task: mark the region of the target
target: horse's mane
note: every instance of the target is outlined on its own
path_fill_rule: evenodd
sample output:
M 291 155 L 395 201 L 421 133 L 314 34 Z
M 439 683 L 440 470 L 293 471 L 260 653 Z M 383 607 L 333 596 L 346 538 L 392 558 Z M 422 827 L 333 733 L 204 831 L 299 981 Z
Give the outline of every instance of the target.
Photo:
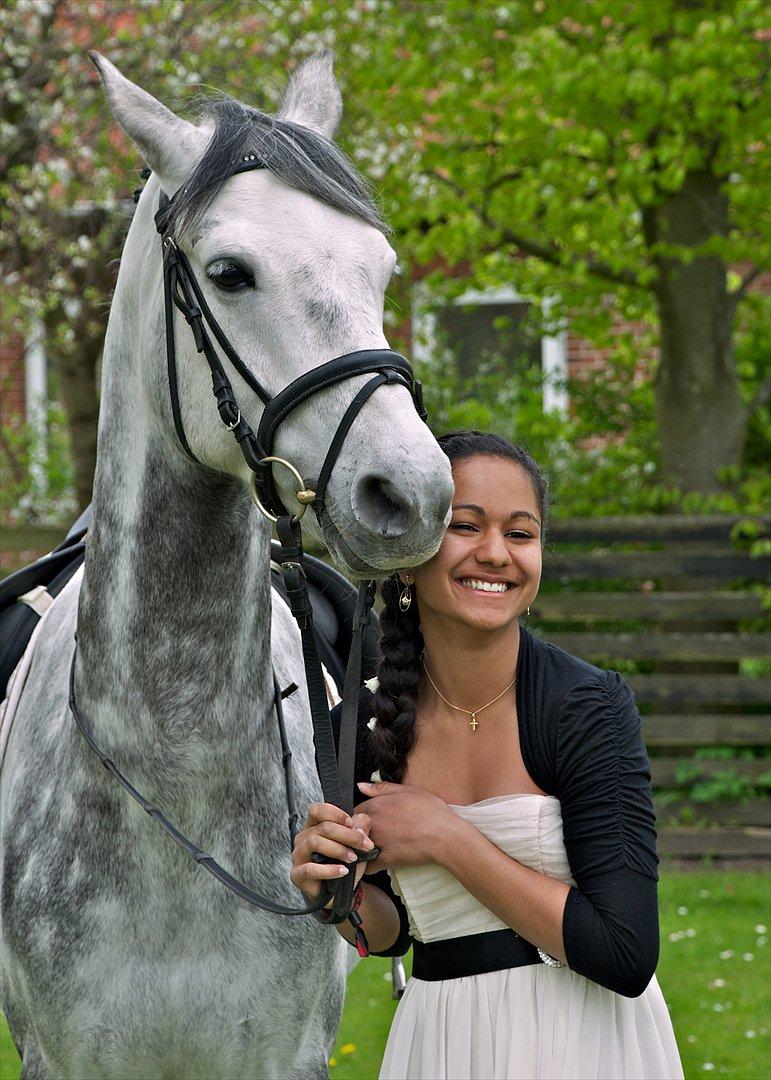
M 388 229 L 374 201 L 370 187 L 346 156 L 334 143 L 308 128 L 248 107 L 225 94 L 204 101 L 203 118 L 214 122 L 214 132 L 203 157 L 192 175 L 174 201 L 169 222 L 171 228 L 187 233 L 196 224 L 223 186 L 247 155 L 254 154 L 261 163 L 289 186 L 308 194 L 333 208 L 356 217 L 386 233 Z

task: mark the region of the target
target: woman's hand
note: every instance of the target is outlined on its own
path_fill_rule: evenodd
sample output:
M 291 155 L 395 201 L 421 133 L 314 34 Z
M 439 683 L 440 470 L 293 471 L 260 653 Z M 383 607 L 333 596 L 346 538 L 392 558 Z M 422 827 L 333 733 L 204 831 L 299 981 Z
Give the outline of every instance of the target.
M 303 829 L 296 836 L 294 841 L 290 881 L 313 901 L 320 895 L 322 880 L 336 880 L 348 873 L 347 865 L 355 863 L 356 856 L 352 849 L 371 850 L 375 844 L 369 839 L 370 819 L 365 813 L 355 813 L 352 818 L 334 804 L 320 803 L 311 806 Z M 314 851 L 336 859 L 339 863 L 315 863 L 310 860 Z M 357 885 L 367 864 L 361 861 L 355 868 Z
M 370 833 L 382 852 L 378 859 L 366 865 L 366 874 L 374 873 L 385 868 L 420 865 L 441 862 L 440 853 L 458 820 L 445 801 L 422 788 L 412 785 L 379 782 L 357 784 L 368 800 L 356 806 L 356 813 L 366 817 L 371 824 Z

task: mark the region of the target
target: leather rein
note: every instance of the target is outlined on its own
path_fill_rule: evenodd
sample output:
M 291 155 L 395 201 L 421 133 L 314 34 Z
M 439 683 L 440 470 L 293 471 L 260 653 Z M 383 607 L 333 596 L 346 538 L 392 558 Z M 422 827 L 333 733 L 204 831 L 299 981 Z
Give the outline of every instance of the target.
M 221 420 L 232 433 L 251 472 L 250 483 L 252 498 L 261 513 L 274 522 L 281 547 L 280 563 L 291 610 L 299 626 L 311 712 L 317 768 L 324 799 L 352 814 L 355 799 L 354 774 L 359 687 L 361 682 L 362 640 L 374 600 L 375 581 L 363 581 L 359 588 L 349 657 L 344 683 L 339 739 L 336 753 L 325 683 L 316 645 L 312 610 L 304 567 L 300 519 L 310 505 L 321 518 L 328 482 L 348 431 L 367 400 L 381 385 L 398 384 L 408 388 L 420 417 L 426 421 L 420 382 L 415 379 L 409 360 L 393 350 L 363 350 L 341 355 L 301 375 L 272 396 L 242 361 L 209 308 L 185 253 L 178 247 L 168 224 L 174 201 L 162 191 L 155 222 L 162 241 L 166 353 L 172 415 L 179 442 L 190 459 L 203 467 L 186 438 L 179 401 L 173 309 L 179 309 L 191 329 L 198 353 L 204 354 L 212 379 L 212 388 Z M 261 910 L 286 916 L 316 914 L 333 898 L 332 909 L 324 912 L 325 923 L 352 922 L 360 955 L 367 955 L 368 947 L 359 915 L 353 908 L 355 873 L 334 882 L 323 881 L 319 898 L 303 908 L 291 908 L 260 895 L 228 873 L 213 858 L 187 838 L 136 789 L 98 745 L 75 697 L 76 647 L 70 673 L 69 704 L 78 727 L 92 751 L 123 788 L 188 855 L 244 901 Z M 365 373 L 373 376 L 355 395 L 337 427 L 313 489 L 308 488 L 295 466 L 272 453 L 277 429 L 296 407 L 326 387 Z M 282 691 L 274 675 L 274 704 L 281 742 L 291 841 L 299 829 L 292 782 L 291 753 L 286 736 L 282 700 L 297 688 L 294 684 Z M 229 377 L 213 344 L 212 336 L 233 367 L 265 406 L 256 434 L 242 416 Z M 274 483 L 273 466 L 286 467 L 299 485 L 295 495 L 299 509 L 292 514 L 283 504 Z M 253 154 L 233 163 L 231 174 L 268 167 Z M 377 846 L 370 852 L 356 851 L 358 861 L 371 861 L 380 855 Z M 339 860 L 314 853 L 312 861 L 335 864 Z

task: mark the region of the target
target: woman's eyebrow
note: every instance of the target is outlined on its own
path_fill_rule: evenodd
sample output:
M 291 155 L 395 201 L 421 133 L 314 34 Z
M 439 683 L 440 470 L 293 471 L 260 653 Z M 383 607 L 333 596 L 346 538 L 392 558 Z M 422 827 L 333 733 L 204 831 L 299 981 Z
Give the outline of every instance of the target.
M 473 512 L 483 517 L 485 516 L 485 512 L 483 508 L 475 504 L 453 504 L 452 509 L 453 511 L 465 509 Z
M 452 511 L 463 510 L 469 510 L 481 517 L 486 517 L 485 510 L 481 507 L 475 504 L 453 504 Z M 509 516 L 510 519 L 521 517 L 525 517 L 530 519 L 540 526 L 540 522 L 538 518 L 529 511 L 523 509 L 513 511 Z

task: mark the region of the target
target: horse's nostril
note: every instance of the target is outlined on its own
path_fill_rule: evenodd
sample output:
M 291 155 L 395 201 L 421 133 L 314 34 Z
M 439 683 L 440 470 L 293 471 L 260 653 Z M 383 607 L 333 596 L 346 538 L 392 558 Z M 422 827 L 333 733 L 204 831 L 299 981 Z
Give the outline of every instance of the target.
M 417 506 L 412 502 L 387 478 L 372 473 L 362 477 L 355 483 L 352 494 L 353 507 L 359 519 L 364 525 L 386 537 L 396 537 L 402 535 L 413 522 L 418 512 Z

